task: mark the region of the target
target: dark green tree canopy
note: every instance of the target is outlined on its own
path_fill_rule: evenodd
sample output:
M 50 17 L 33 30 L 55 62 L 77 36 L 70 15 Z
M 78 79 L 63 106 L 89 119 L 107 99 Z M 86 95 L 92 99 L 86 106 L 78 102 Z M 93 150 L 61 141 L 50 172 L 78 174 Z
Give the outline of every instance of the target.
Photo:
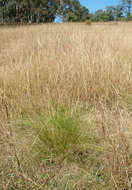
M 48 22 L 52 22 L 55 20 L 56 16 L 61 16 L 63 21 L 74 21 L 72 22 L 79 21 L 85 21 L 88 17 L 89 13 L 88 9 L 80 4 L 79 0 L 0 0 L 0 21 L 4 23 L 23 22 L 33 23 Z

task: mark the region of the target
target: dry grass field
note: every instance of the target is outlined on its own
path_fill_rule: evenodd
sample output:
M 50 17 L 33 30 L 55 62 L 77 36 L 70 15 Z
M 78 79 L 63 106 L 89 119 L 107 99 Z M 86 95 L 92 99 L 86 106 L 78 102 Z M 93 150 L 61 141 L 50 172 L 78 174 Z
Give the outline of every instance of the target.
M 132 190 L 132 23 L 109 23 L 107 24 L 94 24 L 90 25 L 82 24 L 48 24 L 32 26 L 6 27 L 0 27 L 0 190 Z

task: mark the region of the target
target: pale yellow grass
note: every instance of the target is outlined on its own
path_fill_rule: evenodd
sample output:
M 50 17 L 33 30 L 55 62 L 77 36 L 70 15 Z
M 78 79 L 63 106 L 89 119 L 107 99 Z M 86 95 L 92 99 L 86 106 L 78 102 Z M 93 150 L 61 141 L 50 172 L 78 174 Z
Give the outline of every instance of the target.
M 75 24 L 63 25 L 59 24 L 53 25 L 41 25 L 36 27 L 32 26 L 11 28 L 2 28 L 0 31 L 0 46 L 1 50 L 0 57 L 0 72 L 1 104 L 3 100 L 8 106 L 11 116 L 14 112 L 19 113 L 25 108 L 29 110 L 32 106 L 45 108 L 51 104 L 65 104 L 68 106 L 78 103 L 86 108 L 90 103 L 95 104 L 100 98 L 105 103 L 111 104 L 115 100 L 117 100 L 117 94 L 131 89 L 131 76 L 132 58 L 131 54 L 132 46 L 132 38 L 131 34 L 132 30 L 132 25 L 123 24 L 115 26 L 113 25 L 99 25 L 87 26 L 82 24 L 74 25 Z
M 117 25 L 111 24 L 92 24 L 90 27 L 85 24 L 52 24 L 32 26 L 7 27 L 0 28 L 0 112 L 1 118 L 0 139 L 2 156 L 0 156 L 1 188 L 6 189 L 53 189 L 77 190 L 88 189 L 120 190 L 131 189 L 132 177 L 131 137 L 132 133 L 131 129 L 132 83 L 132 23 L 118 23 Z M 57 109 L 59 106 L 74 112 L 79 112 L 83 113 L 82 119 L 86 121 L 86 126 L 82 128 L 83 134 L 87 135 L 90 131 L 103 140 L 99 140 L 99 146 L 91 147 L 92 153 L 90 153 L 84 149 L 90 149 L 90 145 L 84 145 L 82 152 L 78 155 L 84 156 L 83 164 L 80 167 L 77 160 L 73 165 L 74 159 L 74 155 L 69 164 L 64 162 L 63 167 L 59 161 L 53 166 L 45 168 L 42 163 L 29 166 L 29 171 L 24 173 L 23 168 L 27 166 L 28 159 L 32 160 L 33 165 L 35 156 L 28 152 L 34 142 L 34 134 L 21 131 L 19 124 L 20 118 L 33 113 L 42 113 L 48 116 L 53 111 Z M 93 175 L 93 170 L 94 166 L 98 168 Z M 21 179 L 17 185 L 17 177 Z M 75 154 L 75 160 L 79 158 Z M 8 180 L 6 176 L 10 176 Z M 21 160 L 24 163 L 20 164 Z

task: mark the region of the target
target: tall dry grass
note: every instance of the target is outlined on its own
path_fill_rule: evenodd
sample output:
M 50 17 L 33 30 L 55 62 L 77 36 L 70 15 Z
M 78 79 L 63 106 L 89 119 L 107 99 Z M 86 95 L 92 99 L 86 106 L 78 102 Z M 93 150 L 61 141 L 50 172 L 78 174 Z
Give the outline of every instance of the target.
M 132 24 L 120 23 L 116 25 L 112 24 L 93 24 L 89 26 L 85 24 L 51 24 L 34 26 L 6 27 L 0 28 L 0 108 L 1 122 L 0 135 L 1 151 L 0 162 L 1 188 L 4 189 L 66 189 L 118 189 L 123 190 L 132 188 L 131 169 L 132 160 L 131 153 L 131 134 L 132 78 Z M 40 142 L 36 142 L 39 135 L 35 133 L 32 128 L 32 124 L 41 126 L 59 109 L 63 110 L 68 110 L 72 115 L 79 112 L 83 121 L 81 132 L 80 144 L 76 145 L 76 149 L 65 153 L 56 157 L 51 151 L 46 149 L 48 153 L 37 154 L 36 152 L 45 145 L 37 146 Z M 62 126 L 65 122 L 57 119 L 56 121 Z M 40 122 L 36 123 L 38 116 L 35 115 L 39 115 Z M 58 138 L 55 133 L 54 140 Z M 47 147 L 52 147 L 49 143 Z M 70 119 L 66 121 L 69 124 Z M 50 138 L 48 142 L 54 139 Z M 50 134 L 49 130 L 46 134 Z

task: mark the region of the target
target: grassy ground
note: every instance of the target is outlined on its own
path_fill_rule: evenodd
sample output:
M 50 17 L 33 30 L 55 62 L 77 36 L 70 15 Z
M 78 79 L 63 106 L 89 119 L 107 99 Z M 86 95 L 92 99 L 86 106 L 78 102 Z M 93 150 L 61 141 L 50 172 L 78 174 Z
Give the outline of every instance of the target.
M 111 24 L 94 24 L 90 25 L 82 24 L 52 24 L 33 26 L 5 27 L 0 28 L 0 189 L 5 190 L 82 190 L 132 190 L 132 34 L 132 23 L 113 23 Z

